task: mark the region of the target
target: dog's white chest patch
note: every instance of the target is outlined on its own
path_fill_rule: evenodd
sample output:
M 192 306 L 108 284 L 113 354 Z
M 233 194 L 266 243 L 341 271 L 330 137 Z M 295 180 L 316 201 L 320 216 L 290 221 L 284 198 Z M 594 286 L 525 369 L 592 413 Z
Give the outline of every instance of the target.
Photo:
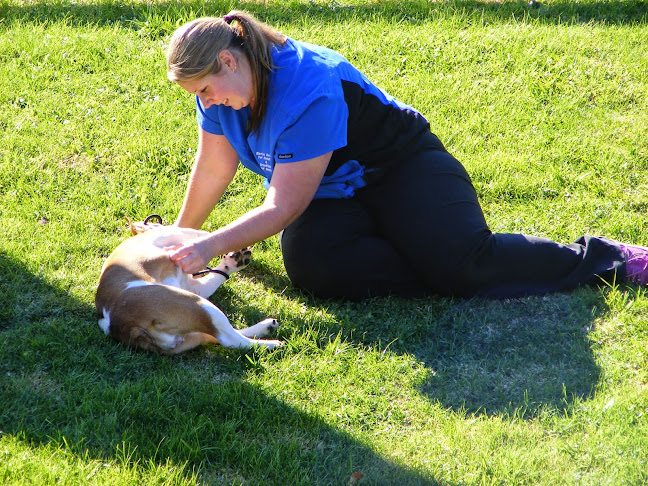
M 149 282 L 147 282 L 143 280 L 133 280 L 135 281 L 128 282 L 126 285 L 126 290 L 139 287 L 150 285 L 154 285 Z
M 186 282 L 187 278 L 182 274 L 178 271 L 179 275 L 175 275 L 171 276 L 163 280 L 162 284 L 171 286 L 187 290 L 188 288 Z

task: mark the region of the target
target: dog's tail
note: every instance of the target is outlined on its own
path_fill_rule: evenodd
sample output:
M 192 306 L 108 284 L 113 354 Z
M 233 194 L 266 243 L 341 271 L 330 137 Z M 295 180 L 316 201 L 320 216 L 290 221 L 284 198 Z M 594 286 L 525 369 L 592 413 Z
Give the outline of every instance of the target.
M 129 346 L 161 354 L 165 354 L 163 349 L 157 345 L 154 339 L 145 328 L 138 326 L 134 326 L 130 328 L 129 335 L 129 340 L 127 344 Z

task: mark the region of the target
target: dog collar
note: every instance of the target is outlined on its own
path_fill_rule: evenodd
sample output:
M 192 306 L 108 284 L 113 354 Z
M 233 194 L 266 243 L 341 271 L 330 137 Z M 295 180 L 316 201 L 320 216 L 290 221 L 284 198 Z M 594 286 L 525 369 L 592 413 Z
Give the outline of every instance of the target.
M 229 274 L 219 269 L 213 268 L 206 266 L 206 269 L 192 274 L 194 276 L 199 276 L 204 275 L 208 273 L 214 273 L 219 274 L 225 277 L 226 280 L 229 279 Z

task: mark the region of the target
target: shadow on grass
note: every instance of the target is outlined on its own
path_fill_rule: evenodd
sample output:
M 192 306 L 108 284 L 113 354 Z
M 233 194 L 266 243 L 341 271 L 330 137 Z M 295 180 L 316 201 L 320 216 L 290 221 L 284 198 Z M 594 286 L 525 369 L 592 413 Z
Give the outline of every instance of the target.
M 508 22 L 512 20 L 527 18 L 548 24 L 599 23 L 620 25 L 648 22 L 648 3 L 644 1 L 566 1 L 550 2 L 506 1 L 454 0 L 439 2 L 421 1 L 373 0 L 362 5 L 344 6 L 344 2 L 325 1 L 267 6 L 262 2 L 248 1 L 239 2 L 236 7 L 253 13 L 266 22 L 279 23 L 299 22 L 306 16 L 311 22 L 314 17 L 320 23 L 338 23 L 347 19 L 366 19 L 369 23 L 381 19 L 396 23 L 417 23 L 439 16 L 455 16 L 466 23 L 477 22 Z M 37 0 L 22 4 L 11 4 L 5 1 L 0 2 L 0 18 L 8 23 L 14 20 L 30 22 L 64 22 L 70 24 L 120 25 L 125 28 L 142 30 L 148 35 L 160 37 L 170 34 L 178 20 L 186 21 L 199 16 L 225 14 L 231 7 L 231 2 L 188 0 L 180 2 L 127 2 L 102 0 L 86 3 L 63 0 Z
M 478 299 L 458 301 L 434 297 L 409 300 L 393 298 L 379 298 L 357 303 L 344 303 L 305 297 L 311 304 L 326 308 L 335 318 L 329 331 L 333 333 L 340 332 L 346 340 L 388 350 L 393 353 L 406 353 L 414 356 L 429 369 L 429 377 L 420 387 L 420 392 L 431 400 L 460 413 L 513 416 L 531 418 L 545 412 L 565 412 L 575 404 L 592 397 L 600 377 L 600 370 L 595 361 L 588 335 L 598 317 L 606 311 L 607 305 L 601 291 L 595 288 L 583 288 L 571 293 L 506 300 L 490 300 Z
M 514 415 L 529 418 L 545 411 L 566 411 L 575 403 L 592 398 L 596 386 L 600 378 L 600 370 L 595 362 L 588 336 L 596 317 L 606 306 L 596 289 L 583 289 L 574 293 L 501 301 L 474 300 L 454 305 L 440 315 L 432 330 L 431 335 L 411 351 L 432 370 L 431 376 L 421 389 L 430 398 L 454 409 L 473 413 Z
M 584 287 L 573 292 L 506 300 L 473 299 L 456 301 L 439 297 L 413 299 L 379 298 L 358 302 L 345 302 L 319 299 L 292 287 L 288 278 L 256 261 L 246 271 L 246 275 L 261 281 L 264 285 L 294 301 L 300 300 L 310 305 L 325 309 L 335 318 L 324 332 L 334 335 L 339 332 L 345 340 L 394 352 L 412 354 L 430 370 L 430 377 L 420 388 L 422 393 L 430 399 L 454 410 L 469 413 L 514 415 L 529 418 L 545 411 L 567 411 L 575 402 L 590 399 L 600 378 L 600 370 L 595 362 L 588 336 L 596 319 L 605 313 L 608 307 L 601 289 Z
M 169 358 L 129 350 L 108 340 L 97 327 L 93 307 L 70 298 L 64 290 L 55 288 L 31 273 L 20 263 L 0 253 L 0 429 L 35 447 L 46 444 L 64 447 L 82 458 L 138 463 L 144 468 L 171 462 L 199 472 L 209 484 L 231 484 L 244 478 L 252 484 L 282 485 L 305 484 L 312 485 L 347 484 L 351 473 L 361 470 L 365 476 L 362 484 L 438 484 L 383 458 L 342 431 L 330 426 L 320 418 L 294 408 L 243 379 L 244 372 L 251 364 L 245 354 L 216 347 L 182 356 Z

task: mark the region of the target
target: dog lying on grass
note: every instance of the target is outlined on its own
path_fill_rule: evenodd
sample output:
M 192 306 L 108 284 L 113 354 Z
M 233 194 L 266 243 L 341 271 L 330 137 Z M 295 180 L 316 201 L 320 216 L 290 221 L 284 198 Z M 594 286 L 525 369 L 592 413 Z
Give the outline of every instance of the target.
M 107 259 L 102 269 L 95 300 L 99 324 L 104 333 L 128 346 L 136 347 L 166 355 L 178 354 L 208 343 L 218 343 L 224 347 L 248 349 L 260 345 L 271 349 L 281 345 L 281 341 L 258 339 L 266 336 L 278 327 L 278 321 L 270 318 L 244 329 L 238 330 L 234 329 L 222 311 L 207 299 L 233 273 L 242 269 L 249 263 L 251 254 L 249 248 L 223 256 L 218 266 L 206 271 L 206 275 L 199 277 L 185 274 L 171 262 L 164 248 L 204 235 L 205 231 L 145 223 L 130 223 L 133 237 L 121 243 Z

